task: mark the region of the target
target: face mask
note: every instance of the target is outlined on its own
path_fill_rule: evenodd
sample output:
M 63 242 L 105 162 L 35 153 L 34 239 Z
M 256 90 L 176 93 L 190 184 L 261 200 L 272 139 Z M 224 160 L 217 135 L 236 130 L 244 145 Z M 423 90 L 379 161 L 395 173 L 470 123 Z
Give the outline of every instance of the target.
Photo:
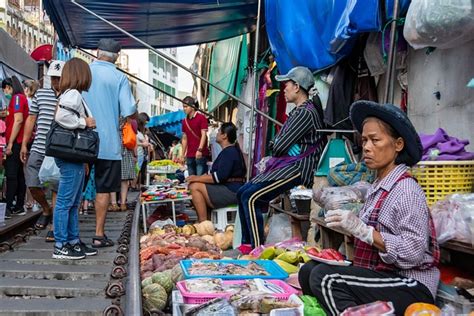
M 5 94 L 5 99 L 6 97 L 7 101 L 10 101 L 12 97 L 12 95 L 10 94 Z

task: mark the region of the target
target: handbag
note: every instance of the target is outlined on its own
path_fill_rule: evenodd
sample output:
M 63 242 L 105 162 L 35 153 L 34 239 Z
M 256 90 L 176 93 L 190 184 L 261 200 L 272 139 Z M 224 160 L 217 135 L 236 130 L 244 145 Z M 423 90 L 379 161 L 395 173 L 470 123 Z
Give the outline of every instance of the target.
M 70 130 L 63 127 L 54 120 L 48 133 L 46 139 L 46 156 L 50 156 L 72 162 L 85 163 L 90 163 L 97 160 L 99 149 L 99 136 L 97 132 L 90 128 Z M 80 117 L 80 113 L 74 109 L 57 104 L 60 107 L 70 111 Z M 87 117 L 88 117 L 87 110 L 82 102 Z
M 132 123 L 126 122 L 123 127 L 122 132 L 122 140 L 123 144 L 127 149 L 132 150 L 136 147 L 137 140 L 136 139 L 136 135 L 131 124 Z

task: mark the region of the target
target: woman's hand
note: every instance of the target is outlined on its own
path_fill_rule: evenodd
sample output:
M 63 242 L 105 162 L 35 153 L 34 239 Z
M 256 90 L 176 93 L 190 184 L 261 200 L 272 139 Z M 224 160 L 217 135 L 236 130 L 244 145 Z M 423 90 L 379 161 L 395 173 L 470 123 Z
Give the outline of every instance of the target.
M 87 117 L 86 119 L 85 117 L 86 125 L 87 127 L 91 128 L 95 128 L 96 126 L 96 122 L 94 118 L 92 117 Z
M 190 176 L 186 178 L 186 182 L 190 184 L 194 182 L 198 182 L 199 178 L 199 176 L 193 175 Z
M 370 245 L 372 245 L 374 241 L 373 233 L 375 228 L 366 224 L 356 215 L 352 211 L 346 210 L 339 210 L 329 210 L 325 218 L 328 227 L 333 227 L 340 228 L 350 233 L 355 237 L 360 240 Z

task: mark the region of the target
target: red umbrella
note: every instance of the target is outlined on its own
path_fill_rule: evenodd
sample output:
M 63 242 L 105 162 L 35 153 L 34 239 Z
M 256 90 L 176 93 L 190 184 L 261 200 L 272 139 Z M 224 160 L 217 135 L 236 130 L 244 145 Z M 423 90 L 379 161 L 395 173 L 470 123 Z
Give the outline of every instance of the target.
M 34 60 L 39 61 L 49 61 L 52 59 L 53 55 L 53 45 L 49 44 L 43 44 L 45 45 L 38 46 L 31 54 L 31 56 Z

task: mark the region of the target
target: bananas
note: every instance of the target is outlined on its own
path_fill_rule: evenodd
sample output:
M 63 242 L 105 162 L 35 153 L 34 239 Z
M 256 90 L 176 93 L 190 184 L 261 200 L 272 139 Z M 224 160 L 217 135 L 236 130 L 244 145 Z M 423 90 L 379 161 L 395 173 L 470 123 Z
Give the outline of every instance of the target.
M 299 268 L 289 263 L 282 260 L 276 259 L 272 260 L 279 265 L 286 273 L 290 274 L 297 273 L 299 269 Z

